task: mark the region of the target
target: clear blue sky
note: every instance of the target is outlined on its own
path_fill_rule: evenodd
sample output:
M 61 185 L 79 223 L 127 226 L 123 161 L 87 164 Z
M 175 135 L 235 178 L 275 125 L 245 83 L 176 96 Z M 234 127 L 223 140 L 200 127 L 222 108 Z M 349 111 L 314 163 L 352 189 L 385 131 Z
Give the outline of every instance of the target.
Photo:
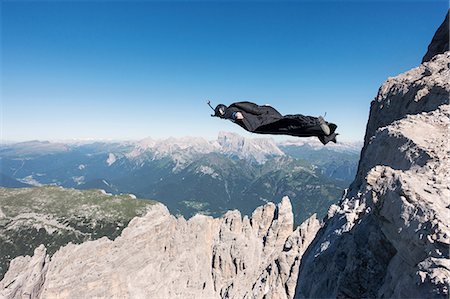
M 211 99 L 214 104 L 246 100 L 272 105 L 284 114 L 318 115 L 327 112 L 327 119 L 338 124 L 342 140 L 363 140 L 371 100 L 384 80 L 419 65 L 433 34 L 444 19 L 448 6 L 447 1 L 427 1 L 294 2 L 158 2 L 136 1 L 132 2 L 82 1 L 1 1 L 1 43 L 2 130 L 3 140 L 94 138 L 136 139 L 148 137 L 187 136 L 200 136 L 213 139 L 220 130 L 244 133 L 242 129 L 229 122 L 209 117 L 210 110 L 204 101 Z

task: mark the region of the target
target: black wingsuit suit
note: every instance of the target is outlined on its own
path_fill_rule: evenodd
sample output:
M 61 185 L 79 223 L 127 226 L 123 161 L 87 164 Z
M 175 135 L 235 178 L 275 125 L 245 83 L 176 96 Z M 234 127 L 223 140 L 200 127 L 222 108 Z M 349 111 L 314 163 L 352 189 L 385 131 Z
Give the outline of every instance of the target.
M 235 122 L 243 128 L 248 131 L 261 134 L 272 134 L 298 136 L 298 137 L 323 136 L 324 134 L 320 126 L 320 122 L 317 117 L 305 116 L 300 114 L 290 115 L 281 115 L 277 110 L 270 106 L 262 106 L 249 102 L 238 102 L 232 104 L 226 108 L 224 118 L 229 119 Z M 327 123 L 333 134 L 336 129 L 336 125 L 331 123 Z M 237 112 L 241 112 L 243 116 L 243 120 L 237 120 L 235 116 Z

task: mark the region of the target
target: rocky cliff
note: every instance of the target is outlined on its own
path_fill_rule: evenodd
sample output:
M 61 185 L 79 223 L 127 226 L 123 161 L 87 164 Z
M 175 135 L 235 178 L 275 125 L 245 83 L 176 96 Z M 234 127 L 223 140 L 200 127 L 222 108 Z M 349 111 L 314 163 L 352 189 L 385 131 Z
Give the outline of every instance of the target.
M 220 219 L 199 215 L 187 220 L 170 215 L 166 207 L 160 204 L 154 205 L 145 217 L 134 218 L 118 238 L 113 241 L 105 238 L 76 245 L 70 244 L 61 248 L 50 260 L 43 245 L 36 249 L 33 256 L 20 257 L 13 260 L 9 270 L 0 284 L 0 298 L 29 298 L 163 298 L 262 298 L 266 295 L 276 298 L 293 298 L 298 274 L 300 258 L 319 228 L 319 221 L 313 216 L 294 231 L 291 205 L 288 198 L 284 198 L 277 206 L 271 203 L 255 210 L 251 218 L 243 217 L 236 211 L 230 211 Z
M 302 259 L 296 293 L 296 298 L 448 298 L 449 293 L 450 273 L 449 247 L 450 243 L 450 193 L 449 134 L 450 52 L 437 55 L 418 67 L 385 82 L 372 104 L 357 177 L 339 205 L 330 207 L 328 218 Z

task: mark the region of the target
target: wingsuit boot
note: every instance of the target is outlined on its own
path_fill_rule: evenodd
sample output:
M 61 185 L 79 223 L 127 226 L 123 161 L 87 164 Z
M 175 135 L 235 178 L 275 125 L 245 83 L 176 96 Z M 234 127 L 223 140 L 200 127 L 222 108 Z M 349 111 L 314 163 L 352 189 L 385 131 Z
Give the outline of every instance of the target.
M 323 145 L 326 145 L 330 141 L 335 143 L 337 142 L 336 137 L 336 136 L 340 134 L 334 132 L 328 135 L 324 135 L 318 136 L 319 139 Z
M 331 134 L 335 132 L 337 128 L 337 125 L 333 123 L 327 123 L 329 127 L 331 132 L 329 133 Z

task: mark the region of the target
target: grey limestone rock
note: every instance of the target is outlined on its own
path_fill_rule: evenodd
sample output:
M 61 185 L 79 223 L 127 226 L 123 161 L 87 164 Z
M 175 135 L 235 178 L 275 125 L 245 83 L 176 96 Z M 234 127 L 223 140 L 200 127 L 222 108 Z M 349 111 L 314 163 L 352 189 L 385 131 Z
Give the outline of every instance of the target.
M 49 259 L 43 246 L 37 249 L 33 257 L 20 257 L 13 260 L 9 270 L 0 284 L 0 298 L 26 297 L 31 298 L 264 298 L 292 298 L 296 284 L 299 260 L 320 226 L 314 215 L 293 232 L 293 216 L 290 201 L 286 196 L 278 206 L 270 203 L 256 210 L 250 219 L 246 216 L 242 217 L 238 211 L 230 211 L 224 217 L 217 219 L 207 216 L 197 215 L 188 220 L 170 215 L 166 207 L 160 204 L 154 205 L 144 217 L 134 218 L 115 241 L 105 238 L 76 245 L 70 244 L 60 249 Z M 271 271 L 271 267 L 277 270 Z
M 49 259 L 46 253 L 45 247 L 42 245 L 35 249 L 33 257 L 28 256 L 15 258 L 10 265 L 10 269 L 13 271 L 8 271 L 0 284 L 1 289 L 0 298 L 39 298 L 48 268 Z
M 386 81 L 372 104 L 363 150 L 356 179 L 341 201 L 339 206 L 331 207 L 324 225 L 302 258 L 296 292 L 296 298 L 449 298 L 450 270 L 449 248 L 450 242 L 450 185 L 449 142 L 450 108 L 449 104 L 450 82 L 450 51 L 436 56 L 419 67 Z

